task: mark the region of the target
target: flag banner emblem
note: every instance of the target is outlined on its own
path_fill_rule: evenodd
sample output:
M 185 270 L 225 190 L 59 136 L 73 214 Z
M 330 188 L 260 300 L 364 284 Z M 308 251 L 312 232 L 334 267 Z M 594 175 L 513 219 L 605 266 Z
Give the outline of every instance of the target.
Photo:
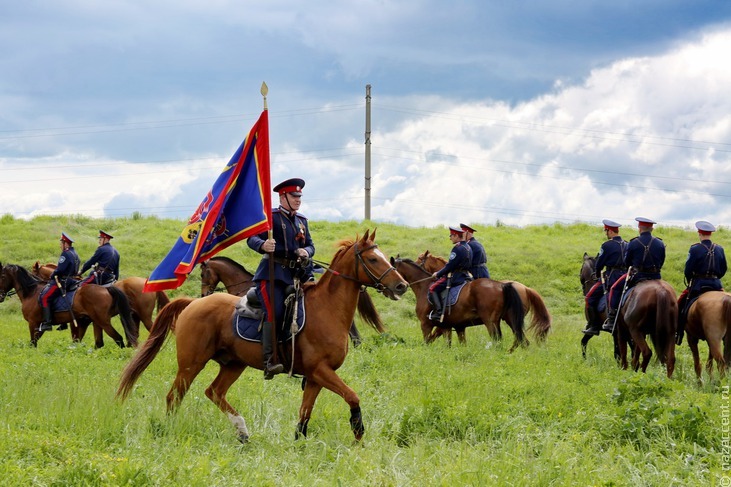
M 265 110 L 232 157 L 187 223 L 168 254 L 153 271 L 144 286 L 145 293 L 180 287 L 198 263 L 205 261 L 230 245 L 271 228 L 271 194 L 268 127 L 268 112 Z

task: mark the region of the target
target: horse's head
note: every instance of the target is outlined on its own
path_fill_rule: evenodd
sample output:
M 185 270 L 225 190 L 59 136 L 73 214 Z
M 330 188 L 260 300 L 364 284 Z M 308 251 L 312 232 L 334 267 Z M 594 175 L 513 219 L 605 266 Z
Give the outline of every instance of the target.
M 16 265 L 4 265 L 0 264 L 0 304 L 9 295 L 13 294 L 13 290 L 18 291 L 22 291 L 24 295 L 29 293 L 36 287 L 37 281 L 26 269 Z
M 200 263 L 201 271 L 201 297 L 204 297 L 213 294 L 220 280 L 216 272 L 208 265 L 209 261 L 208 260 Z
M 41 264 L 40 261 L 36 261 L 33 265 L 31 272 L 33 275 L 44 280 L 48 280 L 53 272 L 53 270 L 57 268 L 57 265 L 53 263 Z
M 431 279 L 431 273 L 426 270 L 422 265 L 418 264 L 412 260 L 407 258 L 401 258 L 399 254 L 395 257 L 397 258 L 391 257 L 390 261 L 392 266 L 410 283 L 412 283 L 421 280 Z
M 341 249 L 334 258 L 331 266 L 335 269 L 336 265 L 341 268 L 336 271 L 342 274 L 352 258 L 355 275 L 352 279 L 367 287 L 373 287 L 378 291 L 393 300 L 397 300 L 408 290 L 408 284 L 395 268 L 391 265 L 388 257 L 380 250 L 375 242 L 376 229 L 372 234 L 368 231 L 358 240 L 349 244 L 341 242 Z
M 10 288 L 6 288 L 6 282 L 7 280 L 5 276 L 5 269 L 2 264 L 1 262 L 0 264 L 0 302 L 1 304 L 4 300 Z
M 583 291 L 583 294 L 586 295 L 592 287 L 598 280 L 595 276 L 596 260 L 595 258 L 590 256 L 586 253 L 584 253 L 582 265 L 579 276 Z
M 442 257 L 436 256 L 430 253 L 429 250 L 427 250 L 418 256 L 417 263 L 423 267 L 427 271 L 432 273 L 440 270 L 446 264 L 446 260 Z

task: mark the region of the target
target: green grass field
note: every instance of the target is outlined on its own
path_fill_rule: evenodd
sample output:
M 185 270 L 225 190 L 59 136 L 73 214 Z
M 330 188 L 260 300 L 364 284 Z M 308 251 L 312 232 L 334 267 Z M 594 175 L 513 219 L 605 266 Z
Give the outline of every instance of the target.
M 707 379 L 700 387 L 696 382 L 689 350 L 684 342 L 672 381 L 654 360 L 644 375 L 616 367 L 608 334 L 591 340 L 587 360 L 582 359 L 579 344 L 584 323 L 578 274 L 583 252 L 595 254 L 603 240 L 602 228 L 583 224 L 510 227 L 499 225 L 475 227 L 488 252 L 490 272 L 497 279 L 515 279 L 539 291 L 553 316 L 553 329 L 546 343 L 507 353 L 509 330 L 503 343 L 491 343 L 484 327 L 468 328 L 466 346 L 447 346 L 444 340 L 424 346 L 415 313 L 413 292 L 397 303 L 370 292 L 390 332 L 382 337 L 360 324 L 365 343 L 351 352 L 339 374 L 360 396 L 366 431 L 363 443 L 354 445 L 346 402 L 326 390 L 319 396 L 305 440 L 293 440 L 301 394 L 300 380 L 281 376 L 265 383 L 259 371 L 246 371 L 227 396 L 245 418 L 253 438 L 241 446 L 229 421 L 203 394 L 218 370 L 213 362 L 198 376 L 176 415 L 165 415 L 165 399 L 176 370 L 174 342 L 168 343 L 123 404 L 114 398 L 120 373 L 135 351 L 117 348 L 107 336 L 105 348 L 94 350 L 90 334 L 79 344 L 71 343 L 68 331 L 47 333 L 33 350 L 17 296 L 0 303 L 0 458 L 2 485 L 177 485 L 184 486 L 279 485 L 449 486 L 458 485 L 633 485 L 731 485 L 729 450 L 729 380 Z M 99 228 L 111 232 L 122 257 L 122 277 L 148 275 L 169 249 L 183 225 L 182 221 L 145 218 L 97 220 L 84 217 L 41 217 L 26 221 L 0 217 L 0 262 L 31 266 L 35 261 L 54 262 L 58 259 L 58 236 L 62 230 L 74 237 L 82 261 L 93 253 Z M 310 222 L 319 260 L 330 260 L 337 241 L 378 226 L 377 242 L 386 255 L 415 258 L 423 250 L 448 256 L 450 245 L 446 228 L 409 228 L 390 224 Z M 655 234 L 666 242 L 668 257 L 662 274 L 680 293 L 686 249 L 698 239 L 691 229 L 657 227 Z M 254 270 L 260 258 L 242 243 L 222 252 Z M 196 269 L 184 286 L 168 294 L 196 296 L 200 291 L 199 273 Z M 713 240 L 729 248 L 729 233 L 722 228 Z M 622 236 L 633 237 L 637 230 L 628 227 Z

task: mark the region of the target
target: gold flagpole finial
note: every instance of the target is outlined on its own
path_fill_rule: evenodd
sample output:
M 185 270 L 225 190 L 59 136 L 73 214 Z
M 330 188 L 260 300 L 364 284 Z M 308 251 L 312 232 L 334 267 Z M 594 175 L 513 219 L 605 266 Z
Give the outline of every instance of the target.
M 260 92 L 263 97 L 263 109 L 265 110 L 269 109 L 267 107 L 267 102 L 266 98 L 268 93 L 268 87 L 265 82 L 262 82 L 261 88 Z

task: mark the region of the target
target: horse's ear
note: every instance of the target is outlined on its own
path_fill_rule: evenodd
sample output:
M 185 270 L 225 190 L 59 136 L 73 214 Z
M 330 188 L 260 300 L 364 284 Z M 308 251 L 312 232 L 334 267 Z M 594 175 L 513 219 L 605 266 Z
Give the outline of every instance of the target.
M 364 235 L 363 236 L 361 240 L 361 242 L 365 242 L 369 240 L 369 230 L 366 230 Z
M 585 252 L 584 251 L 584 256 L 583 256 L 585 260 L 589 257 L 587 253 Z
M 427 249 L 424 253 L 424 258 L 426 259 L 429 255 L 429 250 Z
M 376 234 L 377 228 L 374 228 L 373 232 L 372 232 L 370 237 L 371 241 L 375 241 L 376 238 Z

